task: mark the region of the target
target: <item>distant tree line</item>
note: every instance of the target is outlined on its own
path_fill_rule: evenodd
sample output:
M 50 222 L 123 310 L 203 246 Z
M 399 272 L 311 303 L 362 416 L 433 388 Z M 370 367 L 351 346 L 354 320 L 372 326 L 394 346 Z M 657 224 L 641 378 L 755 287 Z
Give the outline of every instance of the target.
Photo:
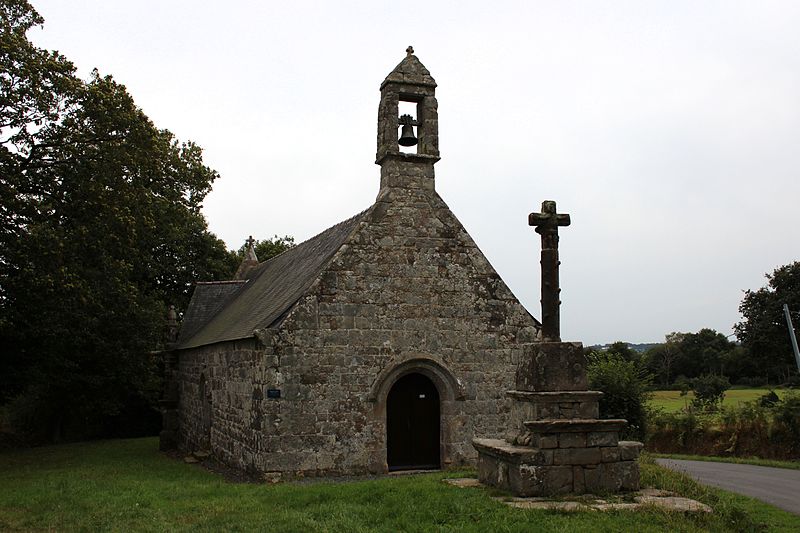
M 704 328 L 695 333 L 673 332 L 665 335 L 665 341 L 641 352 L 632 349 L 627 342 L 615 342 L 602 351 L 636 363 L 651 375 L 655 384 L 666 387 L 707 375 L 725 376 L 732 384 L 755 385 L 774 385 L 796 383 L 799 378 L 782 306 L 788 303 L 795 325 L 800 324 L 800 261 L 778 268 L 767 276 L 768 284 L 760 289 L 746 291 L 739 308 L 743 320 L 733 326 L 737 342 L 712 329 Z M 595 347 L 587 352 L 598 351 Z

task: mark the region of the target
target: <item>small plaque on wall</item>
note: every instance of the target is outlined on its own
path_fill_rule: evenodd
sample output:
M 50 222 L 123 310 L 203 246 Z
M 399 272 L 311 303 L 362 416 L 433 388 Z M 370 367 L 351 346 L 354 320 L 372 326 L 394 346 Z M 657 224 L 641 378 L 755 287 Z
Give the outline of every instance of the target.
M 268 389 L 267 392 L 267 398 L 270 399 L 277 399 L 281 397 L 281 390 L 279 389 Z

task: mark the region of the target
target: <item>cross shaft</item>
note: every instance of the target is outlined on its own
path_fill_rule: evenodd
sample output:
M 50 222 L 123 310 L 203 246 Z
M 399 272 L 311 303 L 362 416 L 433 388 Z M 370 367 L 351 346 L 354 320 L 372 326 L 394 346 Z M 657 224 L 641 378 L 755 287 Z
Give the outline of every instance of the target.
M 560 300 L 558 242 L 558 227 L 570 225 L 570 215 L 556 213 L 556 201 L 544 201 L 542 204 L 541 213 L 530 213 L 528 221 L 529 225 L 535 227 L 535 231 L 541 235 L 541 295 L 542 317 L 542 335 L 545 340 L 560 342 Z

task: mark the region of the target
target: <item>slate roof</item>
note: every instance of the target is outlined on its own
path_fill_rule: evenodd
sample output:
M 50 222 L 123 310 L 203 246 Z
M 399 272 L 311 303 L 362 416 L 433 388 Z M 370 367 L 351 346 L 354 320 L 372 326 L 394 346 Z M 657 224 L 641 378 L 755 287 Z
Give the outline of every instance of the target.
M 291 249 L 260 264 L 249 271 L 246 280 L 237 282 L 198 284 L 185 315 L 177 348 L 181 349 L 252 337 L 254 330 L 276 325 L 319 276 L 328 262 L 354 229 L 367 210 L 330 228 Z M 221 288 L 235 286 L 236 290 Z M 212 301 L 216 296 L 220 299 Z
M 236 280 L 234 281 L 200 282 L 197 283 L 182 321 L 178 343 L 180 345 L 190 338 L 219 311 L 223 304 L 245 284 L 245 280 Z

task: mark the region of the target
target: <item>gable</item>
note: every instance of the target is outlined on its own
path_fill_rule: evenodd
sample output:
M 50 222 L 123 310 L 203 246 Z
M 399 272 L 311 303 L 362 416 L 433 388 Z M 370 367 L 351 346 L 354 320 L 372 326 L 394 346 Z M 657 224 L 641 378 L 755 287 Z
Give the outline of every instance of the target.
M 354 229 L 366 212 L 362 212 L 328 229 L 316 236 L 257 266 L 249 272 L 243 285 L 236 293 L 231 295 L 207 323 L 190 336 L 186 335 L 178 345 L 179 349 L 190 348 L 215 343 L 253 337 L 254 330 L 269 327 L 281 319 L 292 306 L 318 277 L 326 264 Z
M 535 340 L 540 324 L 517 299 L 440 196 L 434 190 L 393 188 L 383 191 L 372 208 L 365 213 L 362 221 L 324 268 L 317 281 L 309 289 L 307 296 L 318 304 L 298 306 L 288 314 L 287 321 L 303 321 L 305 329 L 318 322 L 320 329 L 330 329 L 416 330 L 421 331 L 451 327 L 452 322 L 497 332 L 524 332 L 525 343 Z M 349 314 L 356 316 L 355 327 L 352 318 L 345 318 Z

